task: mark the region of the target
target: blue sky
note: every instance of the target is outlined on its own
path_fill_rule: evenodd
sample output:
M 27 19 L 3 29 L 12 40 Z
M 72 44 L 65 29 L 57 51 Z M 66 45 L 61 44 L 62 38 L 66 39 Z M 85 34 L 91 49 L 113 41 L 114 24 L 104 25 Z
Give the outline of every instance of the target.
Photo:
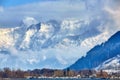
M 23 5 L 36 2 L 48 1 L 48 0 L 1 0 L 0 3 L 1 6 L 5 7 L 9 7 L 14 6 Z M 49 1 L 53 1 L 54 0 L 50 0 Z

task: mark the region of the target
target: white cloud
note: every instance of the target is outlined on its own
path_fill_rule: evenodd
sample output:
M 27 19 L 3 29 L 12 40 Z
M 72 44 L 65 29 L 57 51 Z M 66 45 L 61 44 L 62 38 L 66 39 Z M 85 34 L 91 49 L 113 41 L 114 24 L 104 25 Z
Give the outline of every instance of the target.
M 33 59 L 28 59 L 27 61 L 31 64 L 38 63 L 38 59 L 37 61 L 34 57 Z
M 33 24 L 37 24 L 39 22 L 37 20 L 32 17 L 25 17 L 23 20 L 23 22 L 27 27 Z
M 120 26 L 120 8 L 117 8 L 116 10 L 106 7 L 105 10 L 110 14 L 108 15 L 112 15 L 111 16 L 114 20 L 119 28 Z
M 0 23 L 1 25 L 5 25 L 10 26 L 19 25 L 21 21 L 25 16 L 29 16 L 34 17 L 38 20 L 40 21 L 42 20 L 57 19 L 64 19 L 73 17 L 74 18 L 78 18 L 76 17 L 82 18 L 84 16 L 82 11 L 86 10 L 85 9 L 85 5 L 84 2 L 80 1 L 80 2 L 76 4 L 77 3 L 70 4 L 69 1 L 46 1 L 44 2 L 36 3 L 24 5 L 20 6 L 12 7 L 5 8 L 4 12 L 0 14 L 1 20 L 0 18 Z

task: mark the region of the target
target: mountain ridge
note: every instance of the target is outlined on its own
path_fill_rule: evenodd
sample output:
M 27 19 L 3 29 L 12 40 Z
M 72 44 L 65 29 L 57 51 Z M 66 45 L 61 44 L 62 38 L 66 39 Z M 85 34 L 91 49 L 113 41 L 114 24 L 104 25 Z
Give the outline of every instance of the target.
M 112 36 L 107 40 L 109 41 L 105 41 L 107 42 L 100 44 L 102 45 L 98 45 L 93 48 L 89 51 L 88 51 L 86 56 L 79 59 L 72 65 L 69 67 L 68 68 L 76 70 L 79 69 L 92 69 L 98 66 L 106 60 L 107 60 L 116 56 L 119 54 L 120 54 L 120 48 L 119 50 L 120 44 L 120 40 L 119 42 L 120 36 L 120 31 L 117 32 Z

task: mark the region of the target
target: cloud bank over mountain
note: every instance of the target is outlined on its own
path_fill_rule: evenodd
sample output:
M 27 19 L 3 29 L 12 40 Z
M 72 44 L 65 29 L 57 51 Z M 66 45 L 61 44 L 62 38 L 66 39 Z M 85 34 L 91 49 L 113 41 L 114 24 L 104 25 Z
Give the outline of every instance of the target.
M 27 16 L 30 16 L 35 18 L 39 21 L 41 21 L 53 19 L 59 19 L 74 18 L 84 19 L 89 18 L 98 17 L 103 14 L 105 14 L 104 9 L 105 7 L 109 7 L 111 9 L 113 7 L 117 8 L 119 5 L 118 6 L 119 2 L 120 1 L 114 0 L 116 1 L 112 0 L 105 0 L 107 1 L 101 0 L 102 1 L 94 0 L 91 1 L 87 0 L 78 0 L 74 1 L 70 0 L 60 0 L 56 1 L 46 1 L 30 3 L 28 4 L 15 6 L 7 7 L 5 7 L 5 9 L 3 5 L 4 10 L 4 12 L 0 13 L 0 18 L 1 16 L 0 23 L 1 27 L 13 27 L 18 26 L 23 18 Z M 114 11 L 113 8 L 112 10 Z M 117 10 L 119 9 L 115 9 Z
M 119 21 L 120 17 L 119 15 L 120 11 L 119 7 L 120 1 L 118 0 L 75 0 L 77 1 L 71 0 L 55 0 L 50 1 L 46 1 L 33 3 L 22 5 L 7 7 L 0 7 L 0 40 L 0 62 L 1 60 L 0 66 L 3 67 L 9 66 L 10 67 L 21 68 L 25 69 L 42 68 L 46 67 L 49 68 L 64 68 L 70 65 L 76 61 L 79 58 L 86 55 L 87 50 L 88 51 L 96 45 L 106 41 L 109 37 L 119 30 L 120 30 Z M 51 62 L 55 62 L 52 65 Z

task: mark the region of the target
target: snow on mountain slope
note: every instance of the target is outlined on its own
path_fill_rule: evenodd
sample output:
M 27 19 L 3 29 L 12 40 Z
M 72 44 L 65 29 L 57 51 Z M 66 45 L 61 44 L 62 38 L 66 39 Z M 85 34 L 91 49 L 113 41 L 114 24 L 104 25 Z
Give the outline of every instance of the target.
M 95 25 L 96 27 L 92 29 L 95 31 L 93 32 L 92 33 L 91 28 L 88 28 L 94 24 L 94 21 L 90 22 L 85 20 L 86 21 L 75 19 L 68 19 L 66 20 L 60 21 L 50 20 L 50 21 L 33 24 L 28 24 L 27 22 L 27 25 L 31 25 L 26 27 L 26 26 L 25 22 L 21 27 L 4 29 L 0 29 L 0 48 L 1 62 L 0 66 L 3 67 L 7 66 L 5 65 L 12 67 L 19 67 L 24 68 L 25 65 L 29 65 L 27 67 L 31 68 L 35 67 L 42 68 L 46 66 L 46 67 L 53 68 L 64 68 L 69 65 L 73 63 L 80 57 L 85 55 L 85 53 L 97 44 L 101 44 L 102 42 L 107 40 L 110 37 L 109 32 L 100 32 L 99 29 L 95 28 L 101 25 L 99 24 Z M 51 62 L 53 59 L 57 61 L 52 66 Z M 15 61 L 16 62 L 12 64 L 14 65 L 11 65 L 9 64 L 13 62 L 11 61 Z M 20 66 L 19 64 L 20 63 L 24 66 Z M 76 55 L 72 54 L 75 53 Z M 6 60 L 3 59 L 6 58 Z M 71 60 L 71 61 L 69 60 L 70 58 Z M 12 66 L 15 65 L 17 66 Z
M 118 56 L 108 60 L 101 64 L 98 68 L 101 69 L 116 69 L 114 68 L 118 69 L 120 66 L 120 56 L 118 54 Z
M 3 47 L 7 47 L 15 45 L 14 44 L 14 40 L 12 36 L 11 37 L 10 32 L 11 32 L 15 29 L 0 29 L 0 48 Z
M 96 45 L 96 42 L 99 46 L 101 43 L 101 42 L 109 40 L 108 39 L 108 37 L 110 37 L 108 32 L 103 32 L 105 33 L 100 33 L 102 34 L 95 37 L 89 38 L 85 40 L 81 43 L 81 46 L 92 46 L 95 47 L 92 45 Z
M 118 56 L 112 58 L 105 61 L 96 68 L 97 70 L 101 70 L 101 69 L 106 71 L 110 73 L 111 72 L 119 72 L 120 70 L 120 55 L 116 55 Z

